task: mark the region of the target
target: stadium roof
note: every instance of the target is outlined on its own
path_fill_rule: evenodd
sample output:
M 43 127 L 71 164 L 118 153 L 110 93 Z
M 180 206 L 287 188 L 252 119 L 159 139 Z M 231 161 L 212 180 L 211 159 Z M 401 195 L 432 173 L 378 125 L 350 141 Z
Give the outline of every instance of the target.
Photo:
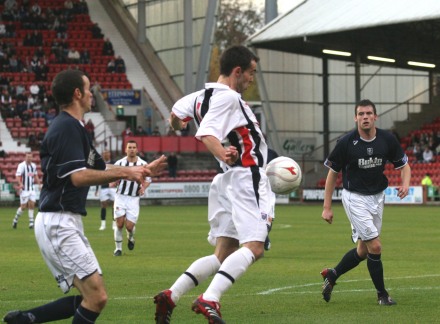
M 395 63 L 384 63 L 406 68 L 419 68 L 408 66 L 408 61 L 432 63 L 436 65 L 435 69 L 429 69 L 440 71 L 440 0 L 434 0 L 324 0 L 300 0 L 298 5 L 290 11 L 281 16 L 250 37 L 247 41 L 254 47 L 321 57 L 328 56 L 321 51 L 327 49 L 348 52 L 352 55 L 344 57 L 331 55 L 331 59 L 342 59 L 346 61 L 354 61 L 374 63 L 366 57 L 371 56 L 394 59 Z

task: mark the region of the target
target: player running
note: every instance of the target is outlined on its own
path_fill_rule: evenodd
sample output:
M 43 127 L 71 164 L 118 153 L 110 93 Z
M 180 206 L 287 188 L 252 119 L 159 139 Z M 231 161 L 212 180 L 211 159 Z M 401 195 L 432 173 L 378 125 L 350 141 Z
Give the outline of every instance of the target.
M 16 173 L 17 189 L 19 193 L 20 197 L 20 205 L 16 212 L 13 222 L 12 226 L 15 230 L 17 228 L 18 220 L 22 214 L 25 209 L 28 209 L 29 225 L 29 229 L 34 229 L 34 211 L 36 199 L 35 184 L 41 186 L 40 178 L 39 178 L 36 164 L 32 162 L 33 156 L 31 152 L 25 154 L 25 160 L 18 165 Z
M 374 285 L 377 291 L 377 300 L 379 305 L 392 305 L 397 304 L 389 295 L 385 288 L 381 255 L 381 247 L 380 235 L 381 231 L 385 196 L 384 191 L 388 186 L 388 180 L 384 174 L 385 165 L 389 160 L 395 168 L 401 170 L 402 185 L 396 189 L 398 197 L 402 199 L 407 196 L 410 182 L 411 172 L 407 157 L 396 138 L 389 132 L 375 127 L 377 117 L 376 106 L 369 100 L 362 100 L 355 107 L 355 121 L 358 127 L 341 138 L 325 162 L 325 166 L 329 168 L 325 186 L 325 195 L 322 218 L 331 225 L 333 220 L 332 197 L 338 174 L 342 171 L 343 181 L 342 202 L 351 225 L 353 242 L 357 243 L 357 247 L 347 252 L 336 267 L 322 270 L 321 274 L 325 280 L 322 289 L 323 298 L 326 302 L 330 301 L 332 291 L 338 278 L 345 273 L 354 268 L 361 262 L 367 259 L 367 267 Z

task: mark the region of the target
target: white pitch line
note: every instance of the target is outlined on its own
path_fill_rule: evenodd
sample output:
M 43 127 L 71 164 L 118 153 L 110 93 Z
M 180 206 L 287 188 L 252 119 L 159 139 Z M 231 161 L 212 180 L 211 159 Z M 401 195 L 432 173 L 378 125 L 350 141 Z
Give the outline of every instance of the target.
M 257 295 L 268 295 L 277 292 L 291 289 L 308 287 L 313 286 L 321 286 L 323 282 L 318 282 L 320 283 L 312 283 L 300 285 L 288 286 L 276 288 L 271 289 L 257 293 Z M 436 277 L 440 277 L 440 274 L 427 274 L 429 275 L 411 276 L 398 277 L 390 278 L 385 278 L 385 280 L 392 280 L 413 279 L 423 278 Z M 349 280 L 341 281 L 338 282 L 346 282 L 344 283 L 354 282 L 368 281 L 372 280 L 369 277 L 368 279 Z
M 318 283 L 312 283 L 300 285 L 288 286 L 277 288 L 271 289 L 257 293 L 256 295 L 268 295 L 274 293 L 278 293 L 286 295 L 300 294 L 316 294 L 320 292 L 314 291 L 291 291 L 287 292 L 282 290 L 286 290 L 298 288 L 302 288 L 322 285 L 322 281 Z M 388 291 L 397 291 L 436 290 L 440 290 L 440 286 L 430 286 L 428 287 L 387 288 Z M 427 275 L 413 276 L 409 276 L 389 278 L 385 278 L 385 280 L 393 280 L 412 279 L 425 278 L 440 277 L 440 274 L 429 274 Z M 118 296 L 120 297 L 110 297 L 109 300 L 149 300 L 153 298 L 153 296 L 132 296 L 124 297 Z M 338 290 L 338 293 L 347 293 L 366 292 L 375 291 L 375 289 L 351 289 L 349 290 Z M 39 299 L 41 300 L 22 300 L 23 303 L 33 303 L 37 304 L 50 302 L 51 300 Z M 354 282 L 369 281 L 372 279 L 360 279 L 358 280 L 352 280 L 340 281 L 345 283 Z M 4 305 L 11 304 L 15 304 L 17 301 L 0 300 L 0 304 Z M 197 295 L 188 294 L 183 297 L 190 298 L 196 298 Z M 255 294 L 235 294 L 236 296 L 255 295 Z

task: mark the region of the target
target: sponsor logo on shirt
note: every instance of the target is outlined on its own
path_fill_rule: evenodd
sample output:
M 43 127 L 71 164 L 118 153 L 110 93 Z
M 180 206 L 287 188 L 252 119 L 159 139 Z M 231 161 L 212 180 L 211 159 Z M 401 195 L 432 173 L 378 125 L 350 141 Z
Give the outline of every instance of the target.
M 364 159 L 362 158 L 358 160 L 358 167 L 361 169 L 366 169 L 382 166 L 383 162 L 383 159 L 375 157 L 375 158 L 370 157 L 369 159 Z

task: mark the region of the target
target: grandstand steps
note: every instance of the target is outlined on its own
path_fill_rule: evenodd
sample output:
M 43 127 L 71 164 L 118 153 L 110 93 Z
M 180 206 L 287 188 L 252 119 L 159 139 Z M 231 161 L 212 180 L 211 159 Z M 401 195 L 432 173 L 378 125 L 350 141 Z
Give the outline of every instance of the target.
M 428 104 L 421 104 L 421 111 L 417 113 L 409 113 L 407 120 L 403 121 L 395 121 L 394 125 L 400 137 L 404 137 L 408 135 L 413 130 L 421 129 L 423 125 L 427 123 L 432 122 L 435 118 L 440 116 L 440 96 L 433 97 L 432 103 Z
M 31 149 L 19 141 L 14 140 L 11 135 L 3 119 L 0 116 L 0 151 L 3 150 L 7 153 L 10 152 L 29 152 Z
M 169 113 L 168 107 L 156 90 L 153 84 L 136 57 L 112 20 L 109 16 L 106 10 L 109 8 L 104 8 L 100 1 L 91 1 L 87 1 L 89 9 L 89 13 L 92 21 L 98 23 L 103 33 L 105 38 L 109 38 L 113 45 L 115 56 L 120 56 L 125 60 L 127 78 L 132 84 L 134 89 L 146 89 L 150 97 L 154 104 L 163 116 L 167 117 Z M 110 2 L 108 5 L 111 6 Z

